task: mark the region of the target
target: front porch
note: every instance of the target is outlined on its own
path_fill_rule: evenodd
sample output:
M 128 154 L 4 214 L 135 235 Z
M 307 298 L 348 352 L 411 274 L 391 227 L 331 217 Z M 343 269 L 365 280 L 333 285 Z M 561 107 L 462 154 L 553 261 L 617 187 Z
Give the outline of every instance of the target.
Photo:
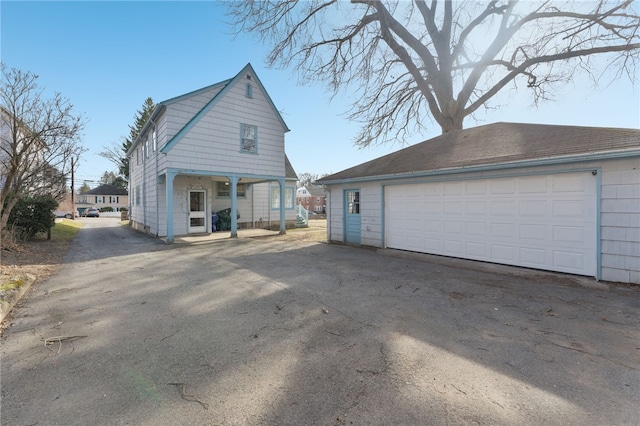
M 238 229 L 236 237 L 232 237 L 231 232 L 229 231 L 221 231 L 209 233 L 175 236 L 173 239 L 173 244 L 199 244 L 208 243 L 219 240 L 223 240 L 232 238 L 247 238 L 264 237 L 281 235 L 281 231 L 273 231 L 265 229 L 254 228 L 252 229 Z M 167 243 L 166 237 L 162 237 L 161 240 Z

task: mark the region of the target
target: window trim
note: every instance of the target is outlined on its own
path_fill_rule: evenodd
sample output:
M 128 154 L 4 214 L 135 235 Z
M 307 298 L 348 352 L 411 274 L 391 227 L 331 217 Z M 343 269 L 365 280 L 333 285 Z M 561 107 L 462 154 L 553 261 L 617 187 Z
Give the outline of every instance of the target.
M 295 190 L 294 186 L 285 185 L 285 210 L 293 210 L 295 207 Z M 271 210 L 280 210 L 280 204 L 279 200 L 280 192 L 280 187 L 277 185 L 269 187 L 271 191 L 270 196 L 270 204 Z M 277 200 L 277 207 L 273 207 L 276 203 Z M 286 202 L 289 201 L 289 203 Z
M 227 182 L 217 181 L 216 183 L 215 192 L 216 198 L 225 199 L 230 199 L 231 197 L 230 184 Z M 245 199 L 248 197 L 246 196 L 248 187 L 247 183 L 243 182 L 237 182 L 237 198 L 241 198 Z M 220 191 L 221 187 L 226 187 L 228 183 L 229 185 L 228 191 Z M 244 186 L 244 191 L 241 192 L 239 188 L 240 186 Z M 228 192 L 229 195 L 220 195 L 221 192 L 224 193 Z

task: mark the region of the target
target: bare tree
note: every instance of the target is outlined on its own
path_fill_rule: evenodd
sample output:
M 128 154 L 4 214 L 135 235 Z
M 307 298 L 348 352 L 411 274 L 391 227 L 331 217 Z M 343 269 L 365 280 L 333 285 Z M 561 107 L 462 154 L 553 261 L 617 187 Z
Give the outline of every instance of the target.
M 2 76 L 0 99 L 0 209 L 0 229 L 5 229 L 10 212 L 22 195 L 47 194 L 61 199 L 66 192 L 66 183 L 71 171 L 71 158 L 78 158 L 83 151 L 79 137 L 84 125 L 83 116 L 74 114 L 72 105 L 58 93 L 46 100 L 42 89 L 36 83 L 38 76 L 31 73 L 9 68 L 1 64 Z
M 319 174 L 315 173 L 303 172 L 298 175 L 297 187 L 299 188 L 305 186 L 314 185 L 314 182 L 319 179 L 323 177 L 329 175 L 327 174 Z
M 625 73 L 633 79 L 638 59 L 640 19 L 631 0 L 595 1 L 450 1 L 432 0 L 394 1 L 352 0 L 348 3 L 336 0 L 311 0 L 307 1 L 240 1 L 229 3 L 228 15 L 238 32 L 253 32 L 272 47 L 267 64 L 295 67 L 303 80 L 318 80 L 329 84 L 335 96 L 347 85 L 357 92 L 349 117 L 364 124 L 355 144 L 366 146 L 373 142 L 400 141 L 411 132 L 423 130 L 431 117 L 444 133 L 462 128 L 464 120 L 490 101 L 498 93 L 507 86 L 524 86 L 531 91 L 534 103 L 548 98 L 554 86 L 571 80 L 576 72 L 585 71 L 596 81 L 600 78 L 593 57 L 604 55 L 616 78 Z

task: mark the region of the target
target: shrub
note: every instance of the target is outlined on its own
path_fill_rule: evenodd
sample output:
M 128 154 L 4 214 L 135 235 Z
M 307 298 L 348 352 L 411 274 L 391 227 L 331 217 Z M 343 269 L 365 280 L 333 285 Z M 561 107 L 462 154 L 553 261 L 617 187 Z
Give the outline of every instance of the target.
M 55 218 L 52 212 L 58 207 L 58 203 L 52 196 L 46 195 L 34 195 L 32 196 L 25 196 L 21 197 L 10 213 L 7 225 L 12 228 L 18 237 L 22 239 L 28 239 L 33 237 L 40 232 L 45 232 L 55 224 Z
M 99 211 L 102 212 L 112 212 L 115 210 L 112 207 L 108 206 L 102 208 L 100 208 Z
M 122 207 L 118 210 L 120 210 L 120 212 L 128 212 L 128 209 L 126 207 Z

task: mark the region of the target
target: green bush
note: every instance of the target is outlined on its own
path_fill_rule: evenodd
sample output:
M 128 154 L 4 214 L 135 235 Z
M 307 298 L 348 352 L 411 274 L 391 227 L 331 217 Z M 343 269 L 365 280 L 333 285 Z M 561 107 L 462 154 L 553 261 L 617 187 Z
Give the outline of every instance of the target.
M 100 208 L 99 211 L 102 212 L 112 212 L 115 210 L 112 207 L 108 206 L 102 208 Z
M 121 211 L 119 212 L 126 212 L 129 210 L 125 207 L 121 207 L 119 210 Z
M 52 196 L 46 195 L 36 195 L 32 196 L 25 196 L 21 197 L 10 213 L 7 225 L 15 231 L 18 238 L 27 239 L 34 237 L 38 232 L 45 232 L 55 224 L 55 217 L 52 212 L 58 207 L 58 203 Z

